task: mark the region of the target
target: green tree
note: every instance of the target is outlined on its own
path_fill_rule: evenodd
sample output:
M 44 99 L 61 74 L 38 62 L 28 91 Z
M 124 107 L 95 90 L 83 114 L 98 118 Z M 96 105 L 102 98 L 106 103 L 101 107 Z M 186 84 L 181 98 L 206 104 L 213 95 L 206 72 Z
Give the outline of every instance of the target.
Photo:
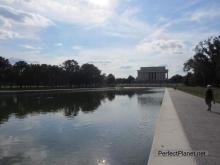
M 78 72 L 79 70 L 79 66 L 77 61 L 73 60 L 67 60 L 63 62 L 63 68 L 68 72 Z
M 129 75 L 127 79 L 127 83 L 132 84 L 130 83 L 134 83 L 135 79 L 133 76 Z
M 220 82 L 220 36 L 216 37 L 212 37 L 198 44 L 195 49 L 195 55 L 184 64 L 184 71 L 191 73 L 194 77 L 196 84 L 200 85 L 213 84 L 218 85 Z
M 12 66 L 6 58 L 0 57 L 0 86 L 4 84 L 4 85 L 8 85 L 12 86 L 13 85 L 20 86 L 20 88 L 25 87 L 51 87 L 56 88 L 54 87 L 59 87 L 88 86 L 98 86 L 108 84 L 115 84 L 116 82 L 114 75 L 110 73 L 107 77 L 105 74 L 101 74 L 101 70 L 92 64 L 84 64 L 80 67 L 77 62 L 78 61 L 72 60 L 63 61 L 62 65 L 35 64 L 29 64 L 24 61 L 18 61 Z M 126 83 L 127 79 L 124 78 L 116 81 L 121 82 Z M 133 81 L 134 77 L 129 77 L 129 82 Z
M 173 76 L 169 79 L 169 82 L 174 83 L 182 83 L 183 79 L 183 76 L 182 76 L 178 74 L 177 74 Z
M 184 75 L 183 81 L 185 85 L 190 86 L 195 86 L 196 84 L 195 76 L 190 72 L 189 71 L 185 77 Z
M 93 85 L 96 86 L 96 85 L 101 83 L 102 77 L 101 72 L 97 67 L 92 64 L 83 64 L 80 69 L 79 74 L 80 72 L 80 80 L 81 84 L 83 84 L 87 86 L 89 85 Z
M 73 60 L 67 60 L 63 62 L 63 68 L 65 71 L 66 77 L 65 75 L 66 79 L 65 79 L 70 86 L 74 85 L 74 84 L 76 85 L 78 83 L 79 75 L 78 73 L 80 68 L 77 61 Z
M 109 74 L 107 77 L 107 84 L 114 84 L 115 82 L 115 76 L 113 74 Z
M 0 57 L 0 87 L 1 89 L 1 85 L 7 83 L 8 78 L 7 74 L 9 74 L 8 71 L 9 71 L 11 66 L 8 59 L 6 59 L 2 57 Z
M 26 72 L 28 68 L 28 64 L 24 61 L 19 61 L 15 63 L 13 67 L 14 71 L 16 74 L 15 78 L 16 80 L 17 85 L 21 87 L 20 88 L 27 83 L 27 77 L 28 79 Z

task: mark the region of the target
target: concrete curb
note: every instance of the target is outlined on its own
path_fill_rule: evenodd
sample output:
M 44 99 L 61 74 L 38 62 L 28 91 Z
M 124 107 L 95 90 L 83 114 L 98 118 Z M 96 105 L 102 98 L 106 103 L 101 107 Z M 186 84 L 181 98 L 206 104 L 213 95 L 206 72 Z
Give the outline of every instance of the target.
M 197 164 L 195 158 L 191 156 L 158 156 L 159 152 L 163 152 L 172 151 L 172 152 L 179 151 L 184 151 L 188 152 L 192 151 L 183 129 L 183 128 L 176 111 L 173 105 L 171 98 L 170 99 L 169 89 L 166 88 L 163 100 L 160 111 L 159 117 L 157 121 L 156 126 L 153 142 L 148 162 L 148 165 L 195 165 Z
M 0 89 L 0 94 L 15 94 L 32 93 L 36 93 L 53 92 L 92 92 L 109 91 L 121 91 L 136 90 L 141 89 L 139 90 L 146 89 L 150 89 L 150 87 L 105 87 L 101 88 L 81 88 L 59 89 L 40 89 L 30 90 L 32 89 L 28 90 L 3 90 L 1 91 Z

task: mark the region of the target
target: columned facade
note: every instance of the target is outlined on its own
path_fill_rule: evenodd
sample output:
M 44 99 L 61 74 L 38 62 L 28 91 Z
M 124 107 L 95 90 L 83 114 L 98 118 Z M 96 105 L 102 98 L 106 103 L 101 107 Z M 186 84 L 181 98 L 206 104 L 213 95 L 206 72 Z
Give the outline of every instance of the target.
M 136 71 L 138 72 L 137 81 L 150 82 L 160 82 L 164 81 L 168 79 L 168 70 L 164 67 L 141 67 L 140 70 Z

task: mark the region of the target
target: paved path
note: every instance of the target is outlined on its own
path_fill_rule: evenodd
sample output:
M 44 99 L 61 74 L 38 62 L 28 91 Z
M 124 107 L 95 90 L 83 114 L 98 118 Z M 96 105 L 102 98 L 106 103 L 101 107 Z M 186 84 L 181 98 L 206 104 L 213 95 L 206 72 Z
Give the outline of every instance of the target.
M 213 112 L 208 112 L 207 107 L 203 99 L 196 96 L 191 95 L 181 91 L 172 89 L 168 89 L 172 102 L 181 123 L 187 139 L 192 150 L 199 150 L 208 151 L 208 156 L 204 157 L 197 157 L 196 160 L 198 165 L 220 165 L 220 104 L 215 104 L 213 107 Z
M 180 150 L 187 151 L 192 151 L 187 138 L 175 108 L 174 107 L 168 90 L 166 88 L 165 92 L 159 115 L 156 126 L 153 142 L 150 155 L 148 162 L 148 165 L 197 165 L 195 160 L 194 157 L 186 156 L 172 156 L 166 155 L 167 150 L 168 151 L 173 152 L 182 151 Z M 165 155 L 158 154 L 164 151 Z

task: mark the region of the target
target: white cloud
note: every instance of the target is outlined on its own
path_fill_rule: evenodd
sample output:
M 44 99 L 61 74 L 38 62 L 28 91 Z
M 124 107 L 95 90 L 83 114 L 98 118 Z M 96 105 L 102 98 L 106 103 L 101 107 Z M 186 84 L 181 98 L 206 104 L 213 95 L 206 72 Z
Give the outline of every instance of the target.
M 0 16 L 9 22 L 7 23 L 10 24 L 22 24 L 26 26 L 42 27 L 46 27 L 52 24 L 53 24 L 52 21 L 47 18 L 35 13 L 27 12 L 20 10 L 18 10 L 14 8 L 7 6 L 0 5 Z
M 6 11 L 11 13 L 10 17 L 10 24 L 4 21 L 4 25 L 10 25 L 11 21 L 15 21 L 18 16 L 19 19 L 15 22 L 19 22 L 31 26 L 37 25 L 41 27 L 46 27 L 53 24 L 57 21 L 60 22 L 71 23 L 83 25 L 85 29 L 95 28 L 100 27 L 103 32 L 107 35 L 116 37 L 131 38 L 137 38 L 146 34 L 149 30 L 149 25 L 145 22 L 136 17 L 141 11 L 138 7 L 128 7 L 119 12 L 116 10 L 119 5 L 119 0 L 76 0 L 72 1 L 66 0 L 61 1 L 59 0 L 27 0 L 10 0 L 12 1 L 3 0 L 4 4 L 5 4 L 4 8 L 8 7 Z M 4 16 L 8 15 L 3 12 Z M 19 9 L 21 10 L 14 10 Z
M 33 0 L 23 1 L 25 0 L 18 1 L 14 0 L 14 1 L 9 2 L 6 0 L 4 0 L 4 3 L 9 5 L 14 6 L 38 13 L 42 15 L 47 16 L 54 20 L 63 22 L 72 23 L 78 23 L 86 25 L 95 24 L 100 24 L 104 22 L 109 18 L 110 18 L 117 4 L 117 0 L 73 0 L 75 1 L 65 0 L 62 1 L 58 0 Z
M 22 38 L 19 33 L 14 32 L 9 30 L 0 29 L 0 39 L 9 39 L 18 38 Z
M 113 0 L 86 0 L 89 2 L 100 7 L 106 7 L 111 5 L 111 1 Z
M 182 41 L 178 40 L 155 40 L 151 41 L 143 40 L 137 46 L 137 50 L 146 53 L 162 53 L 160 54 L 169 53 L 176 53 L 174 54 L 182 53 L 183 49 L 184 49 L 184 45 Z
M 115 0 L 4 0 L 0 1 L 6 6 L 12 6 L 7 8 L 11 15 L 0 12 L 0 38 L 16 38 L 33 35 L 33 29 L 41 29 L 49 26 L 55 22 L 58 28 L 67 24 L 81 25 L 83 30 L 88 30 L 85 35 L 94 29 L 103 34 L 113 37 L 127 39 L 128 43 L 122 43 L 124 47 L 115 46 L 111 47 L 111 43 L 105 48 L 97 46 L 91 49 L 79 45 L 72 46 L 72 50 L 62 51 L 51 54 L 37 54 L 36 48 L 30 45 L 22 47 L 30 51 L 24 52 L 11 52 L 4 53 L 11 57 L 21 58 L 30 61 L 38 61 L 39 63 L 58 64 L 62 63 L 65 59 L 76 59 L 80 64 L 88 62 L 92 62 L 103 70 L 104 72 L 116 74 L 116 76 L 126 76 L 130 74 L 136 75 L 136 70 L 141 66 L 162 65 L 167 64 L 172 74 L 180 71 L 184 62 L 193 54 L 192 48 L 194 45 L 210 36 L 219 34 L 219 30 L 208 29 L 207 25 L 194 28 L 189 28 L 196 23 L 191 21 L 199 21 L 205 18 L 214 18 L 219 16 L 219 10 L 215 9 L 201 10 L 197 10 L 194 12 L 186 13 L 170 18 L 165 15 L 158 15 L 158 19 L 155 23 L 150 24 L 141 17 L 147 11 L 142 11 L 137 7 L 122 4 L 122 8 L 118 9 L 123 1 Z M 182 7 L 176 11 L 185 10 L 196 3 L 194 2 Z M 62 43 L 53 43 L 52 46 L 62 46 Z M 75 33 L 74 28 L 70 33 Z M 58 42 L 63 40 L 57 40 L 53 42 Z M 66 36 L 61 34 L 61 38 Z M 97 34 L 91 34 L 95 36 Z M 97 43 L 98 41 L 93 41 Z
M 140 10 L 138 7 L 132 7 L 126 9 L 121 13 L 115 13 L 109 21 L 102 27 L 105 31 L 106 34 L 111 36 L 125 38 L 138 38 L 142 37 L 148 33 L 152 27 L 146 22 L 139 19 L 137 16 L 141 11 Z
M 218 17 L 220 16 L 220 12 L 219 9 L 215 9 L 211 8 L 210 9 L 206 9 L 198 10 L 192 13 L 190 17 L 190 20 L 193 21 L 200 21 L 205 18 L 208 19 Z
M 79 45 L 75 45 L 71 48 L 74 50 L 81 50 L 82 48 L 83 47 Z
M 5 29 L 10 29 L 12 26 L 11 21 L 5 18 L 0 15 L 0 27 L 4 28 Z
M 55 43 L 54 45 L 57 47 L 62 47 L 63 45 L 63 43 Z
M 21 45 L 21 47 L 26 49 L 33 50 L 42 50 L 42 48 L 40 47 L 35 47 L 31 45 Z
M 1 5 L 0 6 L 0 39 L 8 39 L 19 38 L 37 38 L 37 32 L 44 28 L 54 24 L 52 21 L 45 17 L 35 13 L 23 11 L 24 10 L 19 10 L 12 7 Z

